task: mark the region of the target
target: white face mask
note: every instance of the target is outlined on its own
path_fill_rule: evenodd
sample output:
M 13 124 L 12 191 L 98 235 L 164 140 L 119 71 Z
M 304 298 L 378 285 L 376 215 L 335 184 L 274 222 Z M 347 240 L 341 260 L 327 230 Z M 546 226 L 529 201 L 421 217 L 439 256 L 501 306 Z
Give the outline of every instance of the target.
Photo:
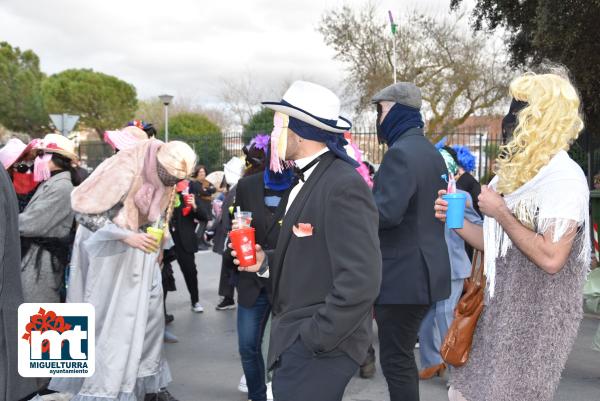
M 287 147 L 287 138 L 289 122 L 289 116 L 279 112 L 275 112 L 274 117 L 274 127 L 271 136 L 271 152 L 270 169 L 275 172 L 280 173 L 283 171 L 282 162 L 285 162 L 285 159 Z

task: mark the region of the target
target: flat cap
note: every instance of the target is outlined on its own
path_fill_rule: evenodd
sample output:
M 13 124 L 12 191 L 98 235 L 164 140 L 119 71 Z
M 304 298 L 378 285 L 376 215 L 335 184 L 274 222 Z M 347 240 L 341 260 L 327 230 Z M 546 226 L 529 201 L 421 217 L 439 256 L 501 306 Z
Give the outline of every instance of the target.
M 421 89 L 414 84 L 409 82 L 398 82 L 400 83 L 393 84 L 379 91 L 372 99 L 372 103 L 377 103 L 381 101 L 390 101 L 414 108 L 421 110 L 420 109 L 422 104 Z

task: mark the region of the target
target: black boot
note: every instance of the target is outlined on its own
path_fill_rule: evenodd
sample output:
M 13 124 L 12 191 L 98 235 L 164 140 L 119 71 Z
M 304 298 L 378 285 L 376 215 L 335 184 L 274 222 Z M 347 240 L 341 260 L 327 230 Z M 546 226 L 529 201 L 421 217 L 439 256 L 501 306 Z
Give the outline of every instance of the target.
M 146 394 L 144 401 L 179 401 L 174 397 L 165 389 L 164 389 L 162 390 L 161 390 L 157 393 Z
M 235 309 L 236 305 L 234 299 L 230 297 L 224 297 L 222 301 L 217 305 L 215 309 L 218 310 L 226 310 Z

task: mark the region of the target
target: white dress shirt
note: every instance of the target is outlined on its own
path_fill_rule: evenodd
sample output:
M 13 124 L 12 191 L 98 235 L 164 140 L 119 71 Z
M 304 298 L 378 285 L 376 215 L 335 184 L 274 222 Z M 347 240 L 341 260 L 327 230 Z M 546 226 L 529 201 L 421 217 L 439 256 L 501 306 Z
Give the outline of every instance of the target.
M 303 173 L 304 177 L 304 181 L 298 179 L 298 182 L 292 189 L 289 195 L 288 200 L 286 207 L 286 215 L 296 197 L 302 188 L 304 184 L 315 169 L 319 163 L 316 163 Z M 316 158 L 328 152 L 330 150 L 326 147 L 321 150 L 315 154 L 295 161 L 296 166 L 300 169 L 304 168 L 306 166 Z

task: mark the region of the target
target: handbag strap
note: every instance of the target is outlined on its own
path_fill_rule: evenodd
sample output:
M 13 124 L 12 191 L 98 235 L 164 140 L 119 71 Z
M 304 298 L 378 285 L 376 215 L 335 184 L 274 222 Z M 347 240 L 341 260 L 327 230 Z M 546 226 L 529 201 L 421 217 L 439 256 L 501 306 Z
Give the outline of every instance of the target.
M 471 280 L 476 283 L 479 284 L 484 282 L 484 261 L 483 252 L 479 250 L 475 249 L 473 255 L 471 274 Z

